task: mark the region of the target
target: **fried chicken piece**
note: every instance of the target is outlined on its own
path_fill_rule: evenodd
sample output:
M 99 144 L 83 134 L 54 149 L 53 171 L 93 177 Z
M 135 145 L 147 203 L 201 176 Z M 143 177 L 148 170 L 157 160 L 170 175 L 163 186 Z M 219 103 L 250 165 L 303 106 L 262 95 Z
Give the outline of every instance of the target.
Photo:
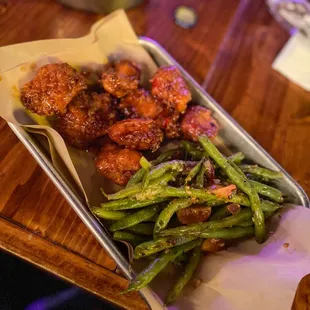
M 102 75 L 102 83 L 105 90 L 109 93 L 118 98 L 123 97 L 132 91 L 137 89 L 139 84 L 140 76 L 140 69 L 138 65 L 128 60 L 122 60 L 115 64 L 110 66 Z
M 154 119 L 159 116 L 163 109 L 159 101 L 154 97 L 150 93 L 150 92 L 144 89 L 137 89 L 125 96 L 121 101 L 119 105 L 120 111 L 127 117 L 138 117 Z
M 181 131 L 179 122 L 180 114 L 180 113 L 171 108 L 169 108 L 165 107 L 158 117 L 156 118 L 156 122 L 159 126 L 164 132 L 165 133 L 165 137 L 169 139 L 172 139 L 180 137 Z
M 83 92 L 76 97 L 67 107 L 67 112 L 56 119 L 54 123 L 54 127 L 69 144 L 78 148 L 84 149 L 88 148 L 95 139 L 106 134 L 108 127 L 115 123 L 118 117 L 116 109 L 109 94 L 105 93 L 100 94 Z
M 181 223 L 186 225 L 195 223 L 204 222 L 210 217 L 211 213 L 211 207 L 208 207 L 204 205 L 192 205 L 192 206 L 178 210 L 177 215 L 178 219 Z
M 163 134 L 161 130 L 156 123 L 156 122 L 150 119 L 144 119 L 134 118 L 132 119 L 128 119 L 118 122 L 110 127 L 108 130 L 108 134 L 113 141 L 130 149 L 145 150 L 149 150 L 155 151 L 160 145 L 163 140 Z
M 219 129 L 219 126 L 216 120 L 212 116 L 210 110 L 204 107 L 200 106 L 190 106 L 187 110 L 181 122 L 181 130 L 185 138 L 186 139 L 194 141 L 198 141 L 198 137 L 201 135 L 207 135 L 210 139 L 214 138 L 217 134 Z
M 173 66 L 160 67 L 151 80 L 152 85 L 151 92 L 152 94 L 168 106 L 173 108 L 177 111 L 182 113 L 186 110 L 188 102 L 192 101 L 191 94 L 189 89 L 179 70 Z
M 100 174 L 117 184 L 121 185 L 125 185 L 129 180 L 132 175 L 142 167 L 139 162 L 142 155 L 141 153 L 135 150 L 126 149 L 116 144 L 112 143 L 106 143 L 101 149 L 96 158 L 95 163 L 96 167 Z
M 125 96 L 121 101 L 119 105 L 120 111 L 127 117 L 138 117 L 145 118 L 154 119 L 158 125 L 164 132 L 166 138 L 171 139 L 176 138 L 180 136 L 180 127 L 179 123 L 180 113 L 162 104 L 154 97 L 153 97 L 149 91 L 142 89 L 138 89 Z
M 79 92 L 87 87 L 85 78 L 74 69 L 66 63 L 60 63 L 58 64 L 49 64 L 40 68 L 34 79 L 24 85 L 22 89 L 20 98 L 23 105 L 29 110 L 40 115 L 48 115 L 61 114 L 65 113 L 68 104 Z

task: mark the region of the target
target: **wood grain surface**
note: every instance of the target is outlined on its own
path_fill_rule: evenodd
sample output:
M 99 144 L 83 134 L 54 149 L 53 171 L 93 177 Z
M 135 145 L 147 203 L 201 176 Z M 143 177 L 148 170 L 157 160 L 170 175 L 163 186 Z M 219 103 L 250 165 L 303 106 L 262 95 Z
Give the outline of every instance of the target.
M 198 24 L 192 29 L 183 29 L 174 24 L 173 13 L 176 6 L 185 2 L 180 0 L 150 0 L 136 8 L 128 11 L 129 18 L 137 34 L 148 36 L 156 40 L 250 133 L 303 187 L 310 195 L 310 163 L 308 159 L 310 146 L 310 94 L 292 83 L 271 69 L 271 63 L 288 38 L 288 34 L 277 24 L 269 14 L 263 0 L 210 0 L 206 1 L 188 0 L 186 4 L 193 6 L 198 12 Z M 119 296 L 119 292 L 128 284 L 117 272 L 115 263 L 105 252 L 27 151 L 10 130 L 1 118 L 0 128 L 0 247 L 127 309 L 146 309 L 147 307 L 137 293 L 127 298 Z M 0 10 L 0 46 L 42 39 L 76 37 L 84 35 L 89 31 L 91 25 L 103 16 L 69 9 L 51 0 L 40 1 L 32 0 L 9 0 L 6 8 Z

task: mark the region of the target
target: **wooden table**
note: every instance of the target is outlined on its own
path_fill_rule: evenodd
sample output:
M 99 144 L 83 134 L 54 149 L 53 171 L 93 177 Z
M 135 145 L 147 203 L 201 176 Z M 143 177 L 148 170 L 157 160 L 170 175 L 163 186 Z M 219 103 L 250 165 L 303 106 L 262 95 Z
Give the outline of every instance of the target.
M 310 94 L 292 83 L 271 69 L 272 62 L 288 38 L 288 34 L 270 16 L 263 0 L 211 0 L 205 1 L 193 0 L 185 2 L 197 9 L 199 19 L 197 24 L 193 29 L 185 30 L 175 25 L 173 19 L 173 11 L 176 6 L 185 3 L 181 0 L 149 0 L 143 5 L 127 12 L 137 34 L 151 37 L 163 45 L 188 72 L 301 184 L 310 195 L 310 163 L 309 159 L 310 141 Z M 129 296 L 118 295 L 129 283 L 117 273 L 114 261 L 107 255 L 24 147 L 14 135 L 4 121 L 0 119 L 0 247 L 28 261 L 126 309 L 146 309 L 147 307 L 138 294 L 134 293 Z M 0 46 L 34 40 L 54 38 L 77 37 L 87 34 L 91 25 L 102 16 L 71 10 L 51 0 L 42 1 L 30 0 L 9 0 L 7 11 L 0 14 Z

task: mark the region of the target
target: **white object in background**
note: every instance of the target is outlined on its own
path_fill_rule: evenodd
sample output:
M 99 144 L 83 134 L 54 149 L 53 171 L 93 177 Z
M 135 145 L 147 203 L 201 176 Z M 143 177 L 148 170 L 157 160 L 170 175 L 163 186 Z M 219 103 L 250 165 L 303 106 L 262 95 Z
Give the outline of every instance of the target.
M 295 83 L 303 88 L 308 91 L 310 91 L 310 40 L 301 33 L 297 32 L 288 41 L 275 60 L 272 66 L 274 69 L 282 74 L 291 81 Z

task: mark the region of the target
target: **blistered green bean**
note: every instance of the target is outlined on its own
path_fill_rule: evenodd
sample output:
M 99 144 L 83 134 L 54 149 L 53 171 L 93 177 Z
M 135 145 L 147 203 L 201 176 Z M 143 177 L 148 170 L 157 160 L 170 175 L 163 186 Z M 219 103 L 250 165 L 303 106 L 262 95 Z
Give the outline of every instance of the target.
M 106 195 L 106 198 L 109 200 L 117 200 L 122 199 L 127 197 L 132 196 L 140 192 L 142 188 L 142 184 L 140 183 L 127 187 L 113 194 Z
M 137 183 L 139 184 L 132 185 L 131 187 L 125 188 L 113 194 L 107 195 L 105 195 L 108 200 L 117 200 L 125 198 L 136 195 L 137 193 L 141 192 L 142 188 L 142 183 Z M 162 186 L 168 184 L 168 182 L 175 180 L 173 173 L 169 172 L 168 172 L 157 178 L 150 181 L 149 186 L 149 187 L 161 185 Z
M 137 225 L 137 224 L 142 222 L 151 218 L 160 211 L 161 207 L 160 205 L 153 205 L 155 206 L 150 206 L 141 210 L 138 211 L 126 217 L 115 222 L 110 226 L 109 230 L 113 232 L 117 230 L 121 230 L 130 227 Z
M 243 206 L 250 207 L 250 203 L 249 198 L 242 194 L 237 194 L 230 197 L 228 202 L 236 203 L 241 205 Z M 278 204 L 267 200 L 261 200 L 261 207 L 264 212 L 268 212 L 277 210 L 278 209 L 282 207 Z
M 202 158 L 190 171 L 185 179 L 185 182 L 186 184 L 192 180 L 199 172 L 204 161 L 204 158 Z
M 192 251 L 189 260 L 184 269 L 181 275 L 176 282 L 173 287 L 169 292 L 165 300 L 165 304 L 169 305 L 170 304 L 174 302 L 179 295 L 180 293 L 191 278 L 195 271 L 200 261 L 201 255 L 200 245 Z
M 259 194 L 268 198 L 272 200 L 273 201 L 280 203 L 283 202 L 283 196 L 281 191 L 273 187 L 253 180 L 250 180 L 250 182 L 255 189 Z
M 165 268 L 168 264 L 170 262 L 174 260 L 183 253 L 189 251 L 195 247 L 201 244 L 201 240 L 195 240 L 195 241 L 187 243 L 164 252 L 148 266 L 139 274 L 129 286 L 127 290 L 123 293 L 139 290 L 144 287 L 153 280 L 155 276 Z
M 261 207 L 260 200 L 258 194 L 248 180 L 231 166 L 226 157 L 222 155 L 212 142 L 209 140 L 207 136 L 200 136 L 199 141 L 202 145 L 207 153 L 225 172 L 228 176 L 234 183 L 240 189 L 247 194 L 251 203 L 251 208 L 253 212 L 253 219 L 255 226 L 255 237 L 257 242 L 261 243 L 265 240 L 266 236 L 264 215 Z
M 179 172 L 183 170 L 184 166 L 184 161 L 177 160 L 173 160 L 173 161 L 166 162 L 158 165 L 153 168 L 148 174 L 144 183 L 144 188 L 146 188 L 151 180 L 155 179 L 160 177 L 168 171 L 174 171 Z
M 144 236 L 134 234 L 130 232 L 124 231 L 116 231 L 115 233 L 114 231 L 113 238 L 115 240 L 124 241 L 128 242 L 134 246 L 136 246 L 142 243 L 148 241 L 146 240 L 150 239 Z
M 140 183 L 143 179 L 146 173 L 146 170 L 144 168 L 140 168 L 130 179 L 127 183 L 126 186 L 126 188 L 128 188 L 136 184 Z
M 185 244 L 194 240 L 198 238 L 196 237 L 192 237 L 184 235 L 185 236 L 179 236 L 171 238 L 162 238 L 155 240 L 149 241 L 142 243 L 135 248 L 134 253 L 134 258 L 137 259 L 150 255 L 154 254 L 166 249 L 172 248 L 176 246 Z
M 101 208 L 99 209 L 106 210 L 114 211 L 119 210 L 123 210 L 136 209 L 166 201 L 168 199 L 164 197 L 163 198 L 159 197 L 160 198 L 148 199 L 150 200 L 139 201 L 135 199 L 125 199 L 112 201 L 106 202 L 101 204 Z
M 199 189 L 191 188 L 188 186 L 178 188 L 169 186 L 164 186 L 160 187 L 161 186 L 157 187 L 148 188 L 142 191 L 136 195 L 136 199 L 139 200 L 143 200 L 161 197 L 161 198 L 168 197 L 176 197 L 180 198 L 185 197 L 192 197 L 193 199 L 198 198 L 196 199 L 207 200 L 220 200 L 216 195 L 205 189 Z
M 196 186 L 199 188 L 203 188 L 204 186 L 204 178 L 206 170 L 205 162 L 204 161 L 197 176 L 196 181 Z
M 219 220 L 224 218 L 232 214 L 230 212 L 227 208 L 227 205 L 225 205 L 220 207 L 214 208 L 212 209 L 212 213 L 208 220 L 210 221 Z
M 199 235 L 200 238 L 208 239 L 212 238 L 223 239 L 227 240 L 245 237 L 253 236 L 254 234 L 254 228 L 253 226 L 251 227 L 235 227 L 222 229 L 218 230 L 210 231 L 209 230 L 204 232 Z
M 220 220 L 208 221 L 208 222 L 193 224 L 185 226 L 181 226 L 160 231 L 157 235 L 158 238 L 164 238 L 162 237 L 171 238 L 181 236 L 194 237 L 198 237 L 202 232 L 212 230 L 218 230 L 224 228 L 229 228 L 237 225 L 252 218 L 252 213 L 250 209 L 242 209 L 239 213 Z
M 235 163 L 238 164 L 239 164 L 245 159 L 245 155 L 241 152 L 238 152 L 228 157 L 229 159 L 230 160 Z
M 174 213 L 178 210 L 188 207 L 193 203 L 191 199 L 189 198 L 183 198 L 179 199 L 176 199 L 170 202 L 160 213 L 155 224 L 154 229 L 154 234 L 155 234 L 164 229 L 165 229 Z
M 119 220 L 129 215 L 130 215 L 130 213 L 126 211 L 113 211 L 103 210 L 102 208 L 94 207 L 91 210 L 94 214 L 101 218 L 108 220 Z
M 140 223 L 136 225 L 131 227 L 128 227 L 127 230 L 131 231 L 137 234 L 148 236 L 149 236 L 153 235 L 154 225 L 153 223 Z
M 143 155 L 140 160 L 140 164 L 143 169 L 146 170 L 146 171 L 151 169 L 152 165 Z
M 261 167 L 257 165 L 241 165 L 240 167 L 243 172 L 251 174 L 257 176 L 262 179 L 267 181 L 270 180 L 274 180 L 279 179 L 283 177 L 283 175 L 282 173 L 278 171 L 274 171 Z
M 156 166 L 157 165 L 169 160 L 171 160 L 172 156 L 177 152 L 178 152 L 178 149 L 173 149 L 166 151 L 160 154 L 155 160 L 151 161 L 152 165 Z

